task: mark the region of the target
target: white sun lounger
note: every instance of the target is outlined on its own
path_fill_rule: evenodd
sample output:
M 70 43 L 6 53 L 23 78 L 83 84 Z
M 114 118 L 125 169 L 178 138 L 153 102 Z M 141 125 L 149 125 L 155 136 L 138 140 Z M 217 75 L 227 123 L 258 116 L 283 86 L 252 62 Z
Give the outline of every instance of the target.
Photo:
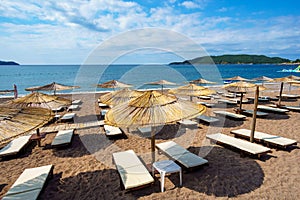
M 81 99 L 76 99 L 78 100 L 74 100 L 73 99 L 72 104 L 76 105 L 74 104 L 80 104 L 81 103 Z
M 200 115 L 195 118 L 197 119 L 199 119 L 197 120 L 202 121 L 209 124 L 211 123 L 215 123 L 221 121 L 219 119 L 212 117 L 204 115 Z
M 74 131 L 74 129 L 69 129 L 71 130 L 62 130 L 58 131 L 58 132 L 53 140 L 51 144 L 52 147 L 56 147 L 68 145 L 70 144 L 73 137 Z
M 148 185 L 154 182 L 153 178 L 147 169 L 141 161 L 137 156 L 133 150 L 129 150 L 127 151 L 113 153 L 113 160 L 116 166 L 116 168 L 120 176 L 120 178 L 122 182 L 122 188 L 126 189 L 127 190 L 144 186 Z
M 300 112 L 300 106 L 280 106 L 280 108 L 284 109 L 288 109 L 290 111 L 296 112 Z M 274 107 L 277 108 L 277 106 L 275 105 L 270 105 L 270 107 Z
M 210 108 L 215 107 L 215 104 L 214 103 L 202 102 L 197 102 L 197 104 L 200 104 Z
M 291 145 L 296 145 L 298 141 L 287 138 L 285 138 L 280 136 L 272 135 L 265 133 L 257 131 L 255 131 L 254 135 L 254 139 L 257 141 L 272 145 L 277 146 L 284 148 L 285 148 Z M 230 132 L 236 136 L 243 137 L 248 139 L 250 138 L 251 130 L 247 129 L 237 129 L 239 130 L 234 130 Z
M 0 157 L 10 156 L 11 155 L 15 155 L 21 151 L 30 141 L 31 134 L 26 136 L 21 136 L 13 140 L 8 144 L 0 150 Z
M 118 136 L 123 134 L 120 128 L 118 127 L 112 126 L 105 124 L 104 127 L 105 132 L 106 136 L 110 137 L 114 136 Z
M 178 121 L 179 124 L 187 127 L 194 127 L 198 125 L 198 123 L 194 121 L 187 119 L 182 120 Z
M 281 114 L 285 114 L 290 111 L 286 109 L 272 107 L 268 106 L 258 105 L 257 109 L 258 108 L 260 110 L 262 110 L 266 112 L 271 112 Z
M 74 118 L 76 114 L 74 113 L 67 113 L 63 115 L 60 119 L 61 121 L 65 121 L 74 120 Z
M 241 113 L 245 115 L 253 116 L 254 111 L 252 110 L 242 110 Z M 268 113 L 263 112 L 259 111 L 257 111 L 256 114 L 257 117 L 264 117 L 268 116 Z
M 179 164 L 187 169 L 189 169 L 201 166 L 202 165 L 207 163 L 209 162 L 205 159 L 192 153 L 186 149 L 176 143 L 172 141 L 167 141 L 169 142 L 165 142 L 157 144 L 156 143 L 156 147 L 162 152 L 172 159 L 178 162 Z
M 47 165 L 45 166 L 25 169 L 23 172 L 11 187 L 2 199 L 5 200 L 12 200 L 21 199 L 32 200 L 37 199 L 47 180 L 49 176 L 52 176 L 53 172 L 53 165 Z
M 247 117 L 244 115 L 238 114 L 230 112 L 224 111 L 213 111 L 215 115 L 216 114 L 217 116 L 221 116 L 230 118 L 238 120 L 243 120 Z
M 272 150 L 268 148 L 257 144 L 253 143 L 240 139 L 236 138 L 220 133 L 217 133 L 215 134 L 206 135 L 207 138 L 218 143 L 228 145 L 237 149 L 242 150 L 240 151 L 253 155 L 257 155 L 259 159 L 261 155 L 264 154 L 265 154 L 271 151 Z
M 79 107 L 79 105 L 70 105 L 67 110 L 69 111 L 78 109 Z

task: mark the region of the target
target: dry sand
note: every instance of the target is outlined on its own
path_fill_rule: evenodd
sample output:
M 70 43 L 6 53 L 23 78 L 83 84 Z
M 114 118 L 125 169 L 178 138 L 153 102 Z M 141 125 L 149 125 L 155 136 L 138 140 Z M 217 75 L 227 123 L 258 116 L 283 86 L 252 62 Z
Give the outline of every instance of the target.
M 160 182 L 157 178 L 153 186 L 126 193 L 120 189 L 120 180 L 117 172 L 112 162 L 112 152 L 122 151 L 132 149 L 149 164 L 150 140 L 141 136 L 133 130 L 124 130 L 127 137 L 109 141 L 105 136 L 102 127 L 89 127 L 76 130 L 71 147 L 57 150 L 48 148 L 56 133 L 47 134 L 46 138 L 42 140 L 42 147 L 32 144 L 20 155 L 12 159 L 0 160 L 0 199 L 5 194 L 24 169 L 50 164 L 54 165 L 54 176 L 48 182 L 40 195 L 40 199 L 166 199 L 300 199 L 299 185 L 300 177 L 300 151 L 297 145 L 284 151 L 274 149 L 267 156 L 263 156 L 261 160 L 247 157 L 241 157 L 239 153 L 217 145 L 212 145 L 205 139 L 205 135 L 210 133 L 219 132 L 230 135 L 231 130 L 242 128 L 250 128 L 252 118 L 248 117 L 246 121 L 240 122 L 226 119 L 223 124 L 212 126 L 200 124 L 198 129 L 186 129 L 177 125 L 165 127 L 161 134 L 157 136 L 157 143 L 173 139 L 177 142 L 191 151 L 204 157 L 209 161 L 208 165 L 190 173 L 183 173 L 183 187 L 179 188 L 179 178 L 177 174 L 172 174 L 166 178 L 165 187 L 165 192 L 160 193 Z M 270 114 L 266 119 L 258 118 L 256 130 L 293 139 L 300 141 L 300 125 L 299 120 L 300 113 L 290 112 L 286 115 Z M 83 99 L 80 111 L 74 111 L 78 114 L 75 123 L 94 121 L 98 119 L 99 110 L 96 101 L 99 94 L 86 94 L 73 97 Z M 221 108 L 208 108 L 206 114 L 214 116 L 212 112 Z M 299 105 L 299 100 L 295 102 L 282 102 L 288 105 Z M 244 108 L 252 109 L 254 104 L 244 104 Z M 162 155 L 157 155 L 157 159 L 168 159 Z M 299 90 L 292 91 L 299 94 Z M 229 112 L 234 108 L 227 108 Z M 270 95 L 274 96 L 276 94 L 271 92 Z

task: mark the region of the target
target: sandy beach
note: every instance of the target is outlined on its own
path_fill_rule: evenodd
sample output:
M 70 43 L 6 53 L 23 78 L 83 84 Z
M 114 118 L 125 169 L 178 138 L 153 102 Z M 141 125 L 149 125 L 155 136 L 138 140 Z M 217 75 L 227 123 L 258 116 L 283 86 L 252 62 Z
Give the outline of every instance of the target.
M 242 128 L 250 129 L 252 117 L 247 117 L 245 121 L 224 120 L 219 124 L 210 126 L 200 123 L 197 129 L 190 129 L 175 125 L 166 126 L 156 138 L 156 144 L 172 139 L 192 152 L 201 156 L 208 160 L 209 164 L 202 167 L 192 172 L 183 174 L 183 186 L 179 188 L 179 179 L 177 174 L 172 174 L 165 179 L 165 192 L 160 193 L 160 178 L 156 175 L 155 183 L 150 187 L 128 192 L 121 190 L 119 176 L 112 162 L 112 153 L 131 149 L 147 163 L 150 163 L 150 139 L 144 137 L 135 130 L 124 130 L 126 137 L 114 140 L 110 140 L 105 136 L 103 127 L 89 125 L 76 129 L 74 138 L 70 147 L 56 150 L 49 147 L 56 133 L 48 133 L 42 141 L 42 148 L 33 143 L 27 147 L 24 152 L 14 158 L 0 161 L 0 199 L 4 195 L 23 171 L 27 168 L 36 167 L 50 164 L 54 164 L 54 175 L 47 183 L 39 198 L 44 199 L 141 199 L 300 199 L 300 193 L 298 183 L 300 179 L 300 167 L 299 163 L 300 153 L 299 145 L 283 150 L 272 148 L 272 152 L 259 159 L 240 156 L 239 152 L 217 145 L 210 144 L 205 135 L 220 132 L 233 136 L 229 131 Z M 300 113 L 290 112 L 286 115 L 270 114 L 265 118 L 257 118 L 256 130 L 300 141 L 300 125 L 299 121 Z M 86 124 L 100 120 L 99 114 L 100 110 L 97 104 L 97 100 L 100 94 L 89 94 L 63 95 L 68 98 L 81 99 L 82 103 L 78 111 L 74 111 L 77 115 L 74 123 Z M 281 104 L 299 106 L 299 97 L 297 101 L 283 101 Z M 214 116 L 213 111 L 223 108 L 208 108 L 205 114 Z M 273 97 L 279 94 L 277 90 L 262 93 Z M 244 104 L 242 108 L 253 109 L 253 104 Z M 168 159 L 163 155 L 156 154 L 158 160 Z M 202 101 L 213 102 L 217 100 L 198 100 L 194 97 L 194 101 Z M 291 94 L 299 94 L 299 89 L 294 89 Z M 233 108 L 226 108 L 227 111 L 233 111 Z M 250 93 L 245 96 L 255 96 Z M 49 126 L 56 126 L 56 123 Z

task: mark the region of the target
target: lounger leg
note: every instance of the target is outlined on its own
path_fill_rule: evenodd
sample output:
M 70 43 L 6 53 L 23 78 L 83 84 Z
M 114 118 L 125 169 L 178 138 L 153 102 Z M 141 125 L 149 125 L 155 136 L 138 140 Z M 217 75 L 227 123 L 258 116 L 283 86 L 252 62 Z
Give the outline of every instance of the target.
M 165 177 L 165 173 L 163 172 L 162 171 L 160 175 L 161 177 L 161 192 L 164 192 L 164 187 Z
M 182 170 L 181 168 L 179 172 L 180 178 L 180 188 L 182 185 Z

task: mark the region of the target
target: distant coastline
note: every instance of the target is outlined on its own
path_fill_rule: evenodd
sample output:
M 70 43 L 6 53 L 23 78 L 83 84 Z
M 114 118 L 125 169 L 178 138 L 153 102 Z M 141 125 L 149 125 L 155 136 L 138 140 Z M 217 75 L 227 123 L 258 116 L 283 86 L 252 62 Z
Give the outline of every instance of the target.
M 20 65 L 20 64 L 13 61 L 0 61 L 0 65 Z
M 294 61 L 292 61 L 288 59 L 277 57 L 270 57 L 263 55 L 255 55 L 240 54 L 236 55 L 228 55 L 212 56 L 208 56 L 198 57 L 190 60 L 186 60 L 182 62 L 173 62 L 168 64 L 171 65 L 187 65 L 194 64 L 192 65 L 199 64 L 213 64 L 211 63 L 220 64 L 278 64 L 293 65 L 300 64 L 300 59 L 298 59 Z

